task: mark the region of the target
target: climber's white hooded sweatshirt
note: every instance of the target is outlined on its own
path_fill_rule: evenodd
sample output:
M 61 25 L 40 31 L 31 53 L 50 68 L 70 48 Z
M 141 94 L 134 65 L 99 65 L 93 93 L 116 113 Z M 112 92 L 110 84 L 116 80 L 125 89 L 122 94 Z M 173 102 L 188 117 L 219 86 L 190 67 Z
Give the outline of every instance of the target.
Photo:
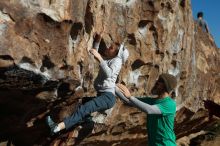
M 127 59 L 129 55 L 129 54 L 128 50 L 123 46 L 125 45 L 120 45 L 119 51 L 116 57 L 112 59 L 106 60 L 102 60 L 104 61 L 100 62 L 100 67 L 98 75 L 94 82 L 94 86 L 97 92 L 112 92 L 115 96 L 115 83 L 117 79 L 117 77 L 121 69 L 122 65 Z

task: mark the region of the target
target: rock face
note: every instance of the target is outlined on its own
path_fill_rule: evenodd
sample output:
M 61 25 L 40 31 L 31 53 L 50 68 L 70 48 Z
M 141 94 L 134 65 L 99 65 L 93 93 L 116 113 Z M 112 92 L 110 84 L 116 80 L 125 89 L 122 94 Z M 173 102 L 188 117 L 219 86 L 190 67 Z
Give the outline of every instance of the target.
M 205 137 L 212 131 L 212 138 L 219 134 L 219 130 L 214 131 L 211 129 L 219 129 L 219 125 L 220 89 L 220 66 L 219 51 L 214 42 L 211 35 L 203 32 L 193 21 L 190 1 L 186 0 L 110 0 L 106 1 L 90 0 L 24 0 L 16 1 L 0 0 L 0 112 L 0 141 L 6 141 L 10 144 L 19 145 L 44 145 L 55 144 L 73 145 L 76 140 L 75 145 L 138 145 L 146 145 L 147 139 L 145 116 L 146 115 L 135 109 L 127 106 L 118 100 L 111 113 L 105 120 L 105 124 L 96 124 L 85 122 L 75 130 L 66 131 L 55 137 L 50 137 L 49 131 L 45 124 L 45 115 L 50 114 L 58 122 L 72 113 L 82 97 L 96 95 L 92 84 L 97 74 L 98 65 L 95 59 L 87 51 L 92 47 L 95 34 L 99 34 L 113 42 L 123 42 L 129 51 L 130 55 L 128 60 L 120 72 L 119 81 L 125 83 L 131 90 L 133 95 L 141 96 L 148 95 L 159 74 L 167 72 L 175 75 L 178 79 L 178 85 L 176 89 L 178 109 L 176 117 L 175 129 L 179 144 L 186 145 L 192 144 L 200 145 L 198 135 Z M 79 132 L 79 136 L 74 138 L 75 132 Z M 105 45 L 105 38 L 100 45 Z

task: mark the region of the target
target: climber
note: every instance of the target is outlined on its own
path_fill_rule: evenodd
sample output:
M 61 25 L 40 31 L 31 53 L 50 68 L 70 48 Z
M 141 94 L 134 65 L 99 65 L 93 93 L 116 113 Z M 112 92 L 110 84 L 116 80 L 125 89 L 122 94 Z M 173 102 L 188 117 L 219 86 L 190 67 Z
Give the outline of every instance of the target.
M 199 25 L 202 29 L 204 33 L 205 32 L 209 33 L 209 29 L 207 24 L 205 20 L 203 18 L 203 12 L 198 12 L 197 15 L 197 21 L 198 27 Z
M 99 63 L 99 67 L 100 67 L 98 74 L 94 82 L 94 86 L 97 92 L 97 96 L 91 100 L 82 105 L 78 107 L 74 113 L 70 116 L 66 118 L 61 122 L 57 124 L 57 123 L 53 122 L 53 121 L 49 115 L 47 118 L 47 123 L 49 126 L 52 134 L 58 133 L 60 131 L 64 129 L 69 129 L 82 120 L 87 116 L 94 112 L 106 110 L 112 108 L 116 101 L 115 94 L 115 83 L 118 75 L 120 71 L 122 65 L 127 59 L 129 55 L 128 51 L 124 46 L 123 44 L 116 43 L 112 43 L 111 39 L 107 39 L 107 37 L 103 38 L 106 47 L 104 49 L 102 48 L 98 49 L 101 39 L 100 35 L 99 37 L 95 37 L 94 42 L 93 49 L 90 49 L 89 51 Z M 100 54 L 97 50 L 102 50 L 100 49 L 105 50 Z
M 167 74 L 160 74 L 159 78 L 151 91 L 152 94 L 157 96 L 154 98 L 147 97 L 143 98 L 136 98 L 132 96 L 127 87 L 121 84 L 117 84 L 116 91 L 116 95 L 122 99 L 122 100 L 130 105 L 135 107 L 139 109 L 147 114 L 147 123 L 148 141 L 148 145 L 151 146 L 175 146 L 176 144 L 175 140 L 174 125 L 174 121 L 176 110 L 176 102 L 172 99 L 170 94 L 177 84 L 177 80 L 176 79 L 173 75 Z

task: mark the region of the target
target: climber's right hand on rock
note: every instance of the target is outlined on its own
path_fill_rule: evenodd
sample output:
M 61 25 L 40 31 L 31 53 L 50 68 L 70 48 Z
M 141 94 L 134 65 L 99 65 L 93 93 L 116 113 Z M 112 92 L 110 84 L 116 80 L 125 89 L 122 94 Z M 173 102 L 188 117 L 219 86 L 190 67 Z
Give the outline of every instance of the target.
M 94 42 L 98 42 L 97 43 L 101 41 L 102 35 L 96 33 L 94 37 Z
M 94 36 L 93 39 L 94 37 L 93 44 L 93 49 L 94 47 L 97 51 L 98 49 L 101 41 L 102 35 L 101 33 L 101 35 L 97 33 L 96 32 Z

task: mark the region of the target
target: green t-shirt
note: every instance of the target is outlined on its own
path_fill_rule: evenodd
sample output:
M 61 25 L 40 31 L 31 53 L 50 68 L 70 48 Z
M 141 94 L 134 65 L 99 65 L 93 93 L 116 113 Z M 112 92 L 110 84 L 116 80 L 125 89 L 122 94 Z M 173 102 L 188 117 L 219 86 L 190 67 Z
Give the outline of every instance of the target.
M 148 98 L 139 98 L 139 100 L 151 105 L 157 105 L 161 111 L 162 114 L 158 115 L 154 114 L 148 114 L 147 117 L 147 123 L 148 141 L 148 145 L 151 146 L 176 146 L 176 139 L 174 131 L 174 121 L 176 110 L 176 103 L 172 98 L 168 97 L 166 97 L 162 99 L 151 98 L 147 97 Z

